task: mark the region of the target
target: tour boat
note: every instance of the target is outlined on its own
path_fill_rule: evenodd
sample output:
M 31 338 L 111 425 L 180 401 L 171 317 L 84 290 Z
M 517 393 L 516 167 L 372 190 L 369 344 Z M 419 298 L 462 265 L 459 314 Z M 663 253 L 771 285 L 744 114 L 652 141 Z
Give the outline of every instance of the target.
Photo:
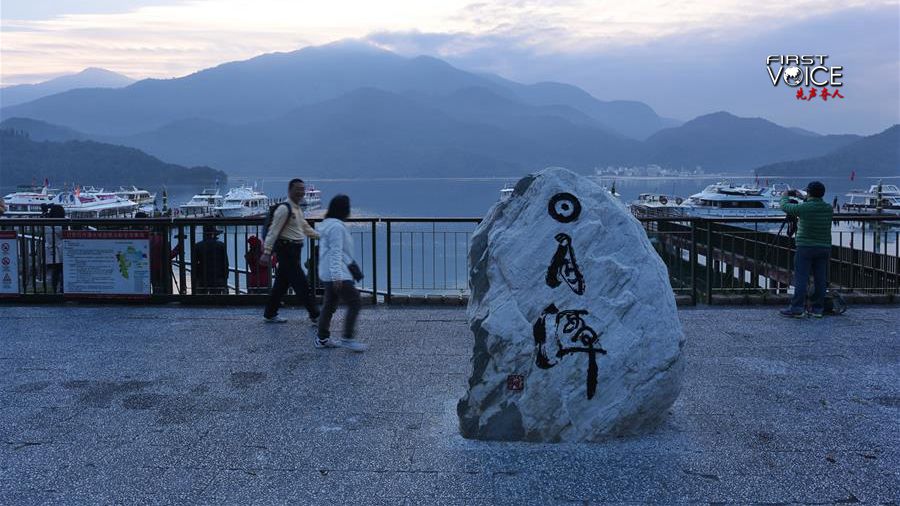
M 900 216 L 900 189 L 897 185 L 880 183 L 875 185 L 871 185 L 868 191 L 858 190 L 852 190 L 845 195 L 849 199 L 841 208 L 850 213 L 871 214 L 879 213 L 896 215 Z
M 8 210 L 2 215 L 9 218 L 20 217 L 33 217 L 40 216 L 45 208 L 52 203 L 54 195 L 46 186 L 38 188 L 31 186 L 19 186 L 16 192 L 7 195 L 3 198 Z
M 632 213 L 637 216 L 652 217 L 678 216 L 682 215 L 684 210 L 681 206 L 683 199 L 679 197 L 655 193 L 641 193 L 637 200 L 633 201 L 631 205 Z
M 91 187 L 81 189 L 77 188 L 72 191 L 65 191 L 60 193 L 53 198 L 51 203 L 62 205 L 65 210 L 67 217 L 75 218 L 129 217 L 133 215 L 139 205 L 128 199 L 123 198 L 114 193 Z
M 785 217 L 780 208 L 780 200 L 785 191 L 791 189 L 787 184 L 764 187 L 743 185 L 737 186 L 727 182 L 719 182 L 708 186 L 702 191 L 691 196 L 680 205 L 683 215 L 691 217 L 712 218 L 728 218 L 733 217 L 756 218 L 776 218 Z
M 307 185 L 306 188 L 305 193 L 301 202 L 301 207 L 305 210 L 310 210 L 319 208 L 321 205 L 321 191 L 311 185 Z
M 221 205 L 223 201 L 223 197 L 217 188 L 215 189 L 203 189 L 200 194 L 195 194 L 188 202 L 179 206 L 179 214 L 185 216 L 212 216 L 215 212 L 215 207 Z
M 226 194 L 221 205 L 213 207 L 215 215 L 228 218 L 264 216 L 267 212 L 270 204 L 270 199 L 264 194 L 250 187 L 242 186 L 230 189 Z
M 133 186 L 129 189 L 121 186 L 115 194 L 120 197 L 129 200 L 137 204 L 141 210 L 147 211 L 151 211 L 155 208 L 156 195 L 155 193 L 151 193 L 147 190 L 137 188 L 136 186 Z

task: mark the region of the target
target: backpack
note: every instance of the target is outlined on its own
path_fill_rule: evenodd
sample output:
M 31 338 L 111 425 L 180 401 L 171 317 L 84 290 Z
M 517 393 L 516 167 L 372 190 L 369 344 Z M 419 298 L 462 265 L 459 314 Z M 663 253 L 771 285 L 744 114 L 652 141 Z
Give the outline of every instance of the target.
M 824 301 L 824 313 L 831 315 L 841 315 L 848 309 L 845 301 L 841 295 L 837 291 L 827 290 Z
M 263 226 L 263 228 L 261 236 L 263 241 L 265 241 L 267 234 L 272 222 L 275 212 L 279 206 L 283 205 L 287 205 L 289 214 L 288 221 L 292 216 L 292 210 L 287 202 L 282 202 L 280 203 L 274 204 L 269 207 Z M 278 231 L 279 235 L 287 224 L 287 219 L 283 225 L 282 224 L 282 229 Z

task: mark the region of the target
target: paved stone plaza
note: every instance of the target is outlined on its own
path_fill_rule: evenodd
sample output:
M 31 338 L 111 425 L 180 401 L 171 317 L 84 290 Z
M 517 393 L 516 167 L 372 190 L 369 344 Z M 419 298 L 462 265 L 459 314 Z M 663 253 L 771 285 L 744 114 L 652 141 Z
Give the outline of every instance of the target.
M 755 503 L 899 503 L 900 492 L 900 310 L 896 307 L 853 307 L 846 315 L 817 321 L 780 319 L 773 308 L 688 309 L 679 311 L 686 335 L 687 372 L 683 391 L 664 426 L 651 435 L 592 444 L 487 443 L 462 439 L 457 430 L 456 403 L 465 391 L 472 341 L 462 309 L 364 308 L 360 324 L 361 336 L 373 346 L 366 354 L 312 348 L 313 329 L 296 309 L 282 313 L 297 320 L 285 325 L 263 325 L 258 308 L 73 306 L 0 307 L 0 504 L 80 503 L 341 504 L 555 504 L 716 502 Z

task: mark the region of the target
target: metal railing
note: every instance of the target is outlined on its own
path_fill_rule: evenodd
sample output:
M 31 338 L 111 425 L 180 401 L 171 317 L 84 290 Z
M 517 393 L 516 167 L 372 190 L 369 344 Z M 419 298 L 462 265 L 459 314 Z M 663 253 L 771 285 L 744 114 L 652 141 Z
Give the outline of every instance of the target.
M 0 229 L 17 231 L 19 238 L 19 300 L 60 300 L 66 289 L 53 281 L 60 275 L 59 242 L 61 230 L 138 230 L 150 232 L 151 300 L 214 303 L 261 303 L 274 280 L 274 268 L 260 265 L 246 255 L 249 238 L 262 235 L 263 218 L 239 218 L 49 219 L 0 219 Z M 644 217 L 639 218 L 650 240 L 667 267 L 674 293 L 685 303 L 707 302 L 732 297 L 768 297 L 787 294 L 792 281 L 794 241 L 778 231 L 784 220 L 769 218 L 720 219 Z M 471 235 L 481 220 L 477 218 L 353 218 L 348 221 L 357 260 L 366 276 L 357 286 L 373 303 L 426 302 L 464 303 L 469 295 L 467 258 Z M 900 261 L 900 231 L 884 216 L 836 215 L 829 275 L 832 287 L 842 291 L 894 297 L 900 295 L 898 268 Z M 211 287 L 194 265 L 204 237 L 203 227 L 216 227 L 227 267 L 226 279 Z M 307 240 L 302 261 L 314 288 L 322 289 L 317 277 L 316 241 Z M 309 219 L 314 227 L 319 220 Z

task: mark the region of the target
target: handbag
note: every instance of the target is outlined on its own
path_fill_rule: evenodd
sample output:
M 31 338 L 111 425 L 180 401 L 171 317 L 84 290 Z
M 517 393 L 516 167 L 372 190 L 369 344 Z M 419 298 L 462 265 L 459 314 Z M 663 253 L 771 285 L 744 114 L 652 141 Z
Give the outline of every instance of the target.
M 358 282 L 362 280 L 364 276 L 362 271 L 358 264 L 354 261 L 347 266 L 350 273 L 354 281 Z

